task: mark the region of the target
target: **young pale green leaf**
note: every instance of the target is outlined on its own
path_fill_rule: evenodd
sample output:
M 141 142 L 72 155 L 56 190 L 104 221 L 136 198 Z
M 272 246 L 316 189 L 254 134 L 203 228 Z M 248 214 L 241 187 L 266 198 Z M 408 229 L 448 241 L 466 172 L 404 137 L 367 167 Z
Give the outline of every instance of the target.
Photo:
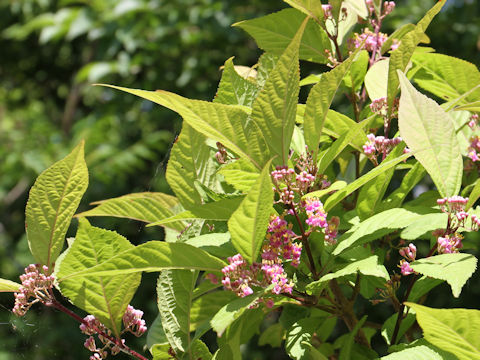
M 185 122 L 197 131 L 207 137 L 220 142 L 226 147 L 238 155 L 251 161 L 256 167 L 261 168 L 265 161 L 265 155 L 259 143 L 263 138 L 260 134 L 255 137 L 247 137 L 246 125 L 247 121 L 248 113 L 241 107 L 188 99 L 173 93 L 161 90 L 155 91 L 148 91 L 121 87 L 110 85 L 103 85 L 129 93 L 133 94 L 161 105 L 174 111 L 181 115 Z
M 369 69 L 365 77 L 365 87 L 371 101 L 388 96 L 387 95 L 387 91 L 389 62 L 389 58 L 386 58 L 377 62 L 371 67 Z
M 440 11 L 446 2 L 446 0 L 441 0 L 436 3 L 418 23 L 415 28 L 415 29 L 409 32 L 403 37 L 399 46 L 396 50 L 392 51 L 389 62 L 387 89 L 387 101 L 390 112 L 393 107 L 393 103 L 397 93 L 400 82 L 397 71 L 405 72 L 412 56 L 417 46 L 424 36 L 426 30 L 433 19 Z
M 417 91 L 403 74 L 399 72 L 399 76 L 401 87 L 401 95 L 398 118 L 400 134 L 417 159 L 430 175 L 442 197 L 456 195 L 460 189 L 463 169 L 463 163 L 453 122 L 449 115 L 434 101 Z
M 234 301 L 237 297 L 234 292 L 228 291 L 215 291 L 206 294 L 194 300 L 190 312 L 191 319 L 190 326 L 190 331 L 194 331 L 201 326 L 212 319 L 217 312 L 221 309 L 228 303 Z
M 182 130 L 174 144 L 171 150 L 166 172 L 166 179 L 172 189 L 183 206 L 188 209 L 193 208 L 202 203 L 202 199 L 194 184 L 197 179 L 201 178 L 211 157 L 210 149 L 205 143 L 206 137 L 202 134 L 194 130 L 188 123 L 184 122 L 182 126 Z
M 177 222 L 180 220 L 189 220 L 196 219 L 213 220 L 224 221 L 228 220 L 233 213 L 238 207 L 244 198 L 243 195 L 239 197 L 222 199 L 218 201 L 207 203 L 193 208 L 175 215 L 155 222 L 146 226 L 152 226 L 163 225 L 168 223 Z
M 162 326 L 169 343 L 176 353 L 181 352 L 186 353 L 187 359 L 193 359 L 191 349 L 190 326 L 190 311 L 193 299 L 193 292 L 198 275 L 198 271 L 175 269 L 177 270 L 163 270 L 160 274 L 157 284 L 157 300 L 159 312 L 162 320 Z
M 75 217 L 86 217 L 107 216 L 131 219 L 151 223 L 173 216 L 172 208 L 179 205 L 178 199 L 170 195 L 152 192 L 145 192 L 141 193 L 135 193 L 95 202 L 91 205 L 97 205 L 95 208 L 75 215 Z M 180 223 L 169 224 L 169 227 L 179 231 L 183 230 L 185 226 Z
M 378 256 L 375 255 L 364 259 L 352 262 L 343 268 L 333 273 L 330 273 L 323 276 L 318 280 L 311 283 L 307 286 L 307 290 L 314 292 L 318 289 L 322 287 L 325 282 L 345 276 L 351 275 L 359 272 L 364 275 L 368 276 L 372 276 L 382 278 L 386 280 L 390 279 L 389 275 L 386 269 L 383 265 L 378 265 Z
M 386 356 L 381 357 L 381 360 L 444 360 L 444 358 L 438 353 L 432 349 L 424 345 L 419 345 L 421 346 L 417 346 L 405 349 L 401 351 L 395 352 Z
M 251 118 L 260 129 L 264 137 L 269 140 L 267 143 L 272 156 L 278 156 L 275 162 L 279 164 L 287 164 L 289 149 L 295 124 L 296 112 L 299 90 L 299 64 L 298 51 L 300 42 L 308 20 L 306 19 L 301 25 L 291 42 L 278 60 L 275 67 L 269 76 L 263 88 L 253 103 Z
M 256 302 L 258 298 L 264 294 L 266 290 L 263 290 L 242 298 L 238 298 L 230 302 L 221 308 L 215 315 L 212 319 L 210 323 L 214 331 L 217 332 L 218 336 L 222 336 L 222 335 L 227 328 L 246 311 L 247 311 L 250 306 Z
M 422 165 L 418 162 L 417 161 L 413 167 L 410 170 L 403 178 L 401 185 L 391 194 L 384 201 L 380 206 L 380 210 L 383 211 L 393 208 L 401 206 L 403 202 L 406 197 L 420 181 L 424 178 L 425 174 L 425 170 Z
M 358 52 L 358 49 L 346 60 L 343 63 L 327 73 L 324 73 L 317 84 L 312 87 L 307 99 L 303 125 L 306 145 L 308 146 L 309 150 L 314 152 L 314 159 L 316 159 L 320 138 L 327 114 L 332 102 L 345 74 L 349 71 L 350 67 Z
M 453 253 L 451 254 L 443 254 L 417 260 L 411 263 L 410 264 L 413 270 L 424 275 L 434 278 L 444 280 L 452 287 L 452 293 L 454 297 L 459 297 L 462 288 L 472 275 L 476 269 L 477 263 L 476 257 L 470 254 L 460 253 Z
M 467 309 L 435 309 L 412 303 L 405 304 L 416 311 L 417 320 L 423 331 L 425 339 L 436 346 L 455 355 L 459 360 L 469 360 L 480 359 L 480 339 L 478 335 L 480 331 L 480 311 Z
M 369 218 L 352 228 L 338 239 L 338 244 L 332 253 L 333 255 L 337 256 L 346 250 L 365 243 L 372 241 L 396 230 L 407 226 L 419 218 L 421 214 L 401 208 L 394 208 L 375 215 Z
M 423 215 L 411 224 L 404 229 L 401 233 L 401 238 L 405 240 L 415 240 L 420 238 L 424 235 L 434 230 L 444 228 L 447 226 L 448 216 L 446 213 L 435 213 L 431 214 L 427 214 Z
M 319 199 L 325 195 L 330 193 L 331 192 L 337 191 L 342 189 L 348 185 L 345 181 L 336 181 L 327 188 L 322 190 L 318 190 L 304 195 L 302 199 L 304 199 L 314 197 L 319 198 Z
M 383 202 L 383 198 L 392 178 L 396 168 L 391 168 L 370 181 L 362 187 L 359 193 L 356 206 L 357 214 L 362 221 L 378 212 L 380 207 Z M 404 146 L 397 145 L 384 160 L 387 161 L 394 159 L 402 154 Z
M 71 220 L 88 185 L 88 172 L 84 157 L 84 142 L 82 141 L 68 156 L 54 164 L 49 168 L 40 174 L 30 192 L 26 208 L 26 231 L 30 250 L 37 262 L 46 265 L 51 268 L 63 248 L 66 233 L 70 224 Z
M 251 263 L 255 261 L 257 257 L 267 230 L 269 219 L 272 212 L 272 205 L 274 197 L 270 175 L 270 168 L 271 160 L 265 166 L 257 180 L 239 206 L 232 215 L 228 222 L 228 228 L 232 238 L 232 243 L 245 260 Z
M 288 4 L 294 8 L 299 10 L 313 19 L 318 22 L 323 21 L 324 13 L 322 8 L 321 3 L 315 0 L 283 0 Z
M 233 56 L 225 62 L 221 80 L 215 97 L 214 102 L 230 105 L 240 105 L 251 106 L 257 95 L 259 89 L 255 83 L 241 76 L 236 70 L 233 63 Z
M 344 188 L 330 196 L 325 203 L 325 210 L 328 211 L 331 209 L 343 199 L 362 186 L 382 173 L 388 170 L 396 165 L 400 162 L 407 159 L 412 154 L 405 154 L 397 158 L 383 162 L 378 166 L 373 169 L 361 177 L 357 179 L 348 185 Z
M 21 284 L 15 282 L 10 280 L 0 278 L 0 292 L 16 292 L 20 290 Z
M 238 160 L 225 165 L 219 169 L 218 173 L 222 175 L 227 183 L 231 185 L 236 189 L 244 193 L 248 192 L 253 185 L 257 179 L 259 175 L 258 169 L 248 162 L 242 159 Z
M 303 13 L 295 9 L 285 9 L 280 11 L 260 18 L 249 20 L 239 22 L 233 25 L 241 28 L 251 35 L 255 40 L 260 48 L 267 52 L 277 55 L 282 54 L 295 36 L 299 28 L 306 17 Z M 300 59 L 321 63 L 326 63 L 328 60 L 325 54 L 326 49 L 330 50 L 331 46 L 327 35 L 323 29 L 312 20 L 307 23 L 305 34 L 300 44 L 299 53 Z
M 74 242 L 68 249 L 56 272 L 57 279 L 66 279 L 58 282 L 62 294 L 78 307 L 93 315 L 109 328 L 117 338 L 120 334 L 122 317 L 141 280 L 141 273 L 123 274 L 105 277 L 93 275 L 86 275 L 72 279 L 70 275 L 91 269 L 111 259 L 113 255 L 135 247 L 125 238 L 114 232 L 90 226 L 86 219 L 80 219 L 79 227 Z
M 469 91 L 480 83 L 480 73 L 475 65 L 466 61 L 456 58 L 441 54 L 431 53 L 413 53 L 412 60 L 416 67 L 420 68 L 415 74 L 414 79 L 418 86 L 443 99 L 449 101 L 458 98 Z M 480 94 L 480 89 L 471 93 L 461 101 L 465 104 L 469 99 L 472 101 L 476 100 Z
M 168 269 L 187 269 L 202 270 L 212 272 L 219 272 L 226 264 L 219 259 L 212 256 L 206 252 L 193 246 L 182 243 L 169 243 L 158 241 L 149 241 L 149 242 L 139 245 L 131 249 L 120 252 L 116 252 L 115 256 L 100 262 L 97 265 L 85 270 L 81 269 L 57 277 L 57 281 L 60 283 L 69 279 L 88 276 L 110 276 L 143 272 L 156 272 Z

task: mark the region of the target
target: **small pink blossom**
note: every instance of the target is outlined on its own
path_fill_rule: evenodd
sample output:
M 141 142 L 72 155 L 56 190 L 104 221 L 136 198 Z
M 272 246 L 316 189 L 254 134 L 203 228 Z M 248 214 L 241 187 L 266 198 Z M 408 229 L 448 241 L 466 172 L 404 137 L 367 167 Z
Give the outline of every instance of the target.
M 417 252 L 416 246 L 412 243 L 410 243 L 407 247 L 401 248 L 399 251 L 400 255 L 406 259 L 408 261 L 414 261 L 416 257 L 416 250 Z
M 402 275 L 406 276 L 407 275 L 414 273 L 415 273 L 413 269 L 411 268 L 410 263 L 404 260 L 401 260 L 400 263 L 399 267 L 400 267 Z

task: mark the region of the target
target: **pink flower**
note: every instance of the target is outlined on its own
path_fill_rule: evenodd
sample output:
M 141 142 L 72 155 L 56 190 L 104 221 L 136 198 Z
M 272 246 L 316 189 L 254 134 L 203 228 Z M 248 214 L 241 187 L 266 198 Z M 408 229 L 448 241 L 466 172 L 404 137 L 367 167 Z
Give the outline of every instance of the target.
M 414 270 L 411 268 L 410 263 L 404 260 L 401 260 L 400 263 L 399 267 L 400 267 L 402 275 L 406 276 L 407 275 L 414 273 Z
M 404 257 L 407 261 L 411 261 L 415 260 L 416 256 L 416 250 L 417 250 L 414 244 L 412 243 L 411 242 L 408 246 L 408 247 L 401 248 L 399 251 L 400 255 Z

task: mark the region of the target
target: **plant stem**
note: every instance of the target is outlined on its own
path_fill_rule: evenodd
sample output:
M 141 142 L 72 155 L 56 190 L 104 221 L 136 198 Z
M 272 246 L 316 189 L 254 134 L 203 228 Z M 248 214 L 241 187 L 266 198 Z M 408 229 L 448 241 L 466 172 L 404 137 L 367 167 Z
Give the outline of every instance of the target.
M 129 354 L 138 359 L 143 360 L 148 360 L 147 358 L 130 348 L 119 340 L 107 334 L 99 329 L 95 327 L 95 331 L 100 335 L 108 340 L 117 346 L 124 352 Z M 86 327 L 90 325 L 82 318 L 80 316 L 64 306 L 56 300 L 54 298 L 51 302 L 45 303 L 46 306 L 53 307 L 58 310 L 63 312 L 77 321 L 85 325 Z
M 353 303 L 346 298 L 336 280 L 332 279 L 329 284 L 332 291 L 338 303 L 343 321 L 344 321 L 350 331 L 354 331 L 353 330 L 358 322 L 358 320 L 353 310 Z M 356 336 L 356 341 L 362 345 L 371 348 L 370 344 L 361 328 Z
M 299 226 L 301 232 L 302 238 L 301 236 L 303 247 L 304 247 L 308 257 L 309 261 L 309 268 L 315 281 L 319 279 L 316 269 L 315 264 L 310 246 L 309 245 L 308 239 L 305 234 L 304 228 L 296 210 L 294 205 L 290 203 L 290 207 L 292 210 Z

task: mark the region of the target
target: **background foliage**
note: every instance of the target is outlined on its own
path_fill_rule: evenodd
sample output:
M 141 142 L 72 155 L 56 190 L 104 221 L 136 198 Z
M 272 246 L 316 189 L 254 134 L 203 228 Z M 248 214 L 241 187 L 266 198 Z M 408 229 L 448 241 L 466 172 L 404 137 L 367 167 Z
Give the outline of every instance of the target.
M 92 181 L 82 205 L 84 209 L 90 201 L 146 190 L 167 191 L 163 173 L 170 145 L 179 129 L 179 120 L 173 113 L 131 96 L 123 96 L 108 89 L 88 86 L 96 81 L 119 84 L 134 88 L 152 89 L 163 88 L 191 98 L 212 99 L 220 76 L 219 68 L 229 56 L 235 55 L 235 64 L 253 65 L 260 52 L 242 30 L 229 27 L 234 22 L 260 16 L 286 6 L 274 0 L 239 2 L 208 0 L 136 0 L 62 1 L 36 0 L 10 1 L 0 4 L 0 43 L 3 55 L 0 59 L 0 247 L 0 272 L 2 277 L 13 279 L 29 261 L 24 228 L 24 208 L 28 191 L 36 176 L 49 165 L 62 157 L 82 139 L 86 139 L 86 155 Z M 0 326 L 0 359 L 21 358 L 35 359 L 52 358 L 75 359 L 84 353 L 82 336 L 70 320 L 49 311 L 31 312 L 23 319 L 12 318 L 9 312 L 13 302 L 11 294 L 1 295 Z M 479 64 L 480 4 L 474 1 L 459 1 L 449 0 L 445 9 L 434 21 L 428 31 L 433 47 L 441 52 Z M 409 0 L 401 2 L 385 24 L 384 31 L 396 28 L 403 22 L 417 22 L 434 1 L 421 2 Z M 113 228 L 136 243 L 163 235 L 142 229 L 138 223 L 95 220 L 95 224 Z M 480 291 L 479 282 L 472 279 L 462 298 L 462 305 L 433 296 L 429 306 L 454 306 L 475 307 Z M 134 299 L 134 305 L 146 311 L 146 319 L 151 323 L 156 313 L 154 289 L 144 288 L 144 299 Z M 269 346 L 257 347 L 253 344 L 250 358 L 281 358 L 282 354 L 274 354 Z

